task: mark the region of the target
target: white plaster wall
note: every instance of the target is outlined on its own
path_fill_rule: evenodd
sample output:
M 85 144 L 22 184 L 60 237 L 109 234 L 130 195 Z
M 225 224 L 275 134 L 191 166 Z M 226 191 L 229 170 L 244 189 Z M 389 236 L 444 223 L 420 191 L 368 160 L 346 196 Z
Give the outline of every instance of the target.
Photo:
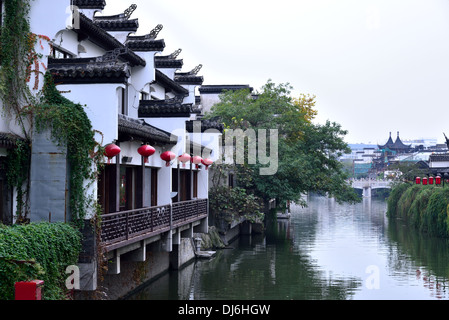
M 106 51 L 98 46 L 87 40 L 85 40 L 78 43 L 81 45 L 85 48 L 86 52 L 87 53 L 79 53 L 79 57 L 81 58 L 85 58 L 98 57 L 103 56 L 106 52 Z
M 155 79 L 154 56 L 156 52 L 134 52 L 146 61 L 145 67 L 137 67 L 133 68 L 132 73 L 132 77 L 130 81 L 131 83 L 139 92 L 143 90 L 147 84 L 153 82 Z M 148 89 L 148 93 L 150 93 L 149 91 Z
M 68 24 L 71 24 L 72 18 L 70 7 L 70 0 L 35 0 L 31 3 L 30 18 L 30 23 L 31 31 L 37 34 L 45 35 L 52 39 L 56 34 L 59 31 L 66 28 Z M 51 14 L 56 13 L 58 14 Z
M 202 133 L 189 133 L 189 139 L 194 142 L 198 143 L 207 148 L 212 150 L 210 153 L 205 150 L 201 156 L 204 158 L 209 158 L 215 162 L 219 159 L 220 155 L 221 145 L 221 133 L 217 130 L 210 129 Z
M 172 172 L 172 168 L 170 167 L 166 167 L 164 163 L 164 166 L 159 170 L 158 171 L 158 205 L 163 205 L 170 204 L 171 202 L 171 198 L 170 196 L 172 188 L 172 178 L 171 176 Z
M 65 29 L 59 31 L 55 34 L 53 34 L 49 37 L 53 40 L 54 44 L 62 48 L 63 48 L 76 56 L 78 55 L 78 37 L 76 33 L 71 30 Z
M 171 79 L 174 79 L 174 76 L 177 69 L 171 68 L 161 68 L 157 70 L 161 71 L 164 74 Z
M 98 11 L 101 15 L 102 11 L 103 10 L 91 9 L 79 9 L 79 12 L 83 14 L 87 17 L 92 20 L 93 18 L 96 14 Z
M 156 99 L 163 100 L 165 99 L 165 88 L 156 83 L 155 83 L 151 85 L 151 87 L 153 90 L 151 93 L 152 96 L 156 98 Z
M 85 109 L 86 113 L 91 121 L 93 129 L 100 131 L 103 135 L 103 146 L 118 139 L 118 103 L 117 90 L 118 84 L 82 84 L 72 85 L 59 85 L 58 90 L 66 92 L 62 94 L 75 103 L 79 103 L 86 106 Z
M 0 110 L 2 110 L 0 113 L 0 132 L 11 133 L 17 135 L 21 137 L 25 137 L 22 127 L 17 121 L 14 116 L 8 114 L 4 111 L 3 106 L 3 104 L 0 100 Z M 25 130 L 29 135 L 30 126 L 29 122 L 25 120 Z
M 437 162 L 430 162 L 429 164 L 430 168 L 448 168 L 449 166 L 449 162 L 447 161 L 441 161 Z
M 127 32 L 129 31 L 123 32 L 125 31 L 121 31 L 113 32 L 115 31 L 110 31 L 109 34 L 115 38 L 120 42 L 123 44 L 126 42 L 128 35 L 132 35 L 134 33 L 132 32 Z
M 209 187 L 208 182 L 209 184 L 208 173 L 209 171 L 205 169 L 205 166 L 202 166 L 202 168 L 198 173 L 198 197 L 199 199 L 203 199 L 208 198 L 208 193 Z
M 209 111 L 213 105 L 220 102 L 219 94 L 202 94 L 201 97 L 201 103 L 204 112 Z
M 125 156 L 128 157 L 133 157 L 132 162 L 126 163 L 128 165 L 132 165 L 141 166 L 141 156 L 137 151 L 142 145 L 140 141 L 131 141 L 129 142 L 121 142 L 120 145 L 121 151 L 120 156 L 121 158 Z M 152 156 L 148 158 L 148 163 L 145 164 L 146 167 L 155 167 L 160 168 L 165 166 L 165 162 L 159 156 L 168 149 L 167 147 L 153 146 L 157 150 Z
M 183 103 L 186 104 L 195 104 L 195 91 L 196 85 L 183 85 L 181 86 L 185 88 L 189 91 L 189 95 L 188 96 L 184 98 Z
M 173 134 L 177 136 L 182 132 L 185 132 L 185 122 L 190 119 L 186 117 L 179 117 L 174 118 L 145 118 L 145 121 L 150 124 L 163 130 Z

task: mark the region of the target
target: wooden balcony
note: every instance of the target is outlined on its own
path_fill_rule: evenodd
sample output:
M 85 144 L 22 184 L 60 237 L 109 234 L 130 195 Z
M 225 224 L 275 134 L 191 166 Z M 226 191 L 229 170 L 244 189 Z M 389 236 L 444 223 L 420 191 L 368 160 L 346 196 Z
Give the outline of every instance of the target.
M 208 216 L 208 199 L 195 200 L 175 203 L 167 205 L 139 209 L 108 214 L 103 215 L 101 225 L 101 242 L 107 251 L 119 248 L 177 228 L 204 218 Z

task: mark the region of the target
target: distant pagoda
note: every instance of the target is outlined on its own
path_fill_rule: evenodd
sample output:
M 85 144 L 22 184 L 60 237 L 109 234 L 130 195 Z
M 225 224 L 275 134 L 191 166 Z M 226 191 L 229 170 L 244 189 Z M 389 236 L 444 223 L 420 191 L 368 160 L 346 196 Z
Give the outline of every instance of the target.
M 411 145 L 405 145 L 401 140 L 399 135 L 399 131 L 397 134 L 397 138 L 395 142 L 394 143 L 390 131 L 390 136 L 386 144 L 384 145 L 378 145 L 379 150 L 383 150 L 387 151 L 390 150 L 395 152 L 398 154 L 407 153 L 411 151 L 412 149 Z

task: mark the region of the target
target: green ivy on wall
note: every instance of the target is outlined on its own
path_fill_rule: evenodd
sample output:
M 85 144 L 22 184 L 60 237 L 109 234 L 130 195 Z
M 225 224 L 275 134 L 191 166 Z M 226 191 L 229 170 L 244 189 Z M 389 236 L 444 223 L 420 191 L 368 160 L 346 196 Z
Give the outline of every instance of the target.
M 37 132 L 40 132 L 50 128 L 53 140 L 60 146 L 66 148 L 67 152 L 67 156 L 70 164 L 70 205 L 72 220 L 81 227 L 84 220 L 89 199 L 86 195 L 86 190 L 85 181 L 95 181 L 97 174 L 96 168 L 101 166 L 103 157 L 103 153 L 100 151 L 95 152 L 96 148 L 101 148 L 94 138 L 95 134 L 92 128 L 90 120 L 86 114 L 82 105 L 74 103 L 63 97 L 57 89 L 53 81 L 51 74 L 46 72 L 44 86 L 42 91 L 43 95 L 42 102 L 33 107 L 33 113 Z
M 24 196 L 29 193 L 29 185 L 26 181 L 29 174 L 31 151 L 30 124 L 40 132 L 49 129 L 55 142 L 67 149 L 67 155 L 70 165 L 70 209 L 73 221 L 81 227 L 87 211 L 87 207 L 91 206 L 94 211 L 97 206 L 94 199 L 86 196 L 86 182 L 94 183 L 97 171 L 103 165 L 102 148 L 94 139 L 95 133 L 83 107 L 64 98 L 56 88 L 50 73 L 44 74 L 44 87 L 37 95 L 33 95 L 29 87 L 30 78 L 34 72 L 36 79 L 34 89 L 37 89 L 37 84 L 40 73 L 39 68 L 31 69 L 33 65 L 38 66 L 41 56 L 34 50 L 37 40 L 43 40 L 50 41 L 48 37 L 31 33 L 28 17 L 32 0 L 9 0 L 4 2 L 5 8 L 4 23 L 0 37 L 0 58 L 2 66 L 0 70 L 0 96 L 3 106 L 3 113 L 13 117 L 22 128 L 25 141 L 18 143 L 17 148 L 9 152 L 7 161 L 8 179 L 9 185 L 17 189 L 17 209 L 18 221 L 22 221 L 27 215 L 27 200 Z
M 38 223 L 40 224 L 19 225 L 15 225 L 11 227 L 7 227 L 0 224 L 0 300 L 14 300 L 14 283 L 20 281 L 30 281 L 36 279 L 44 280 L 43 300 L 61 300 L 66 298 L 66 292 L 65 279 L 68 275 L 65 272 L 68 266 L 77 264 L 80 251 L 81 235 L 79 231 L 68 224 L 62 223 Z
M 29 142 L 25 140 L 17 140 L 15 148 L 8 150 L 8 154 L 6 158 L 6 176 L 8 185 L 15 188 L 17 194 L 16 197 L 17 204 L 16 217 L 17 222 L 20 223 L 26 222 L 27 203 L 26 196 L 29 189 L 29 176 L 30 168 L 31 150 Z

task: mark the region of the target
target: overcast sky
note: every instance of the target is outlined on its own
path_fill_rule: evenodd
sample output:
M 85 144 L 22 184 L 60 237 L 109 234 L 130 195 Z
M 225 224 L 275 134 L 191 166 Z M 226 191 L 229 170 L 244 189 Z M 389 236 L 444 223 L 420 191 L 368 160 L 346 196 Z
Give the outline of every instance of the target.
M 348 132 L 346 142 L 385 143 L 391 131 L 395 137 L 398 130 L 403 140 L 427 137 L 444 141 L 443 131 L 449 136 L 449 0 L 230 0 L 224 1 L 202 0 L 108 0 L 104 15 L 121 13 L 135 2 L 138 7 L 131 18 L 139 18 L 140 27 L 137 35 L 147 34 L 158 24 L 165 26 L 157 38 L 165 40 L 166 48 L 163 54 L 169 54 L 180 48 L 184 51 L 178 56 L 184 60 L 184 71 L 189 71 L 201 63 L 204 67 L 199 74 L 205 77 L 204 85 L 217 84 L 248 84 L 259 90 L 270 78 L 274 83 L 291 83 L 293 97 L 303 93 L 317 95 L 318 122 L 329 120 L 339 123 Z

